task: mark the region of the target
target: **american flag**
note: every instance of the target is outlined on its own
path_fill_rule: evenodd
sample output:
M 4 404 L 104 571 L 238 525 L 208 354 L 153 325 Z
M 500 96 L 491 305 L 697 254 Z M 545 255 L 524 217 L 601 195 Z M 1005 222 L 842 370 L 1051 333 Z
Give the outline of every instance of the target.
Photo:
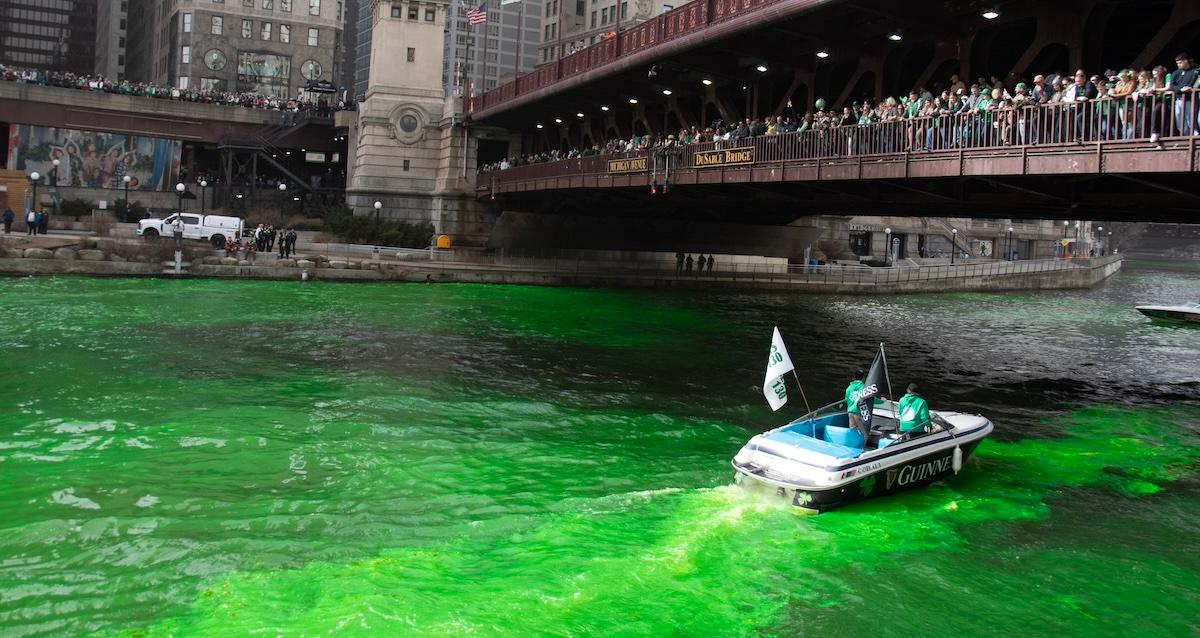
M 480 5 L 469 10 L 466 15 L 469 26 L 475 26 L 487 23 L 487 18 L 486 3 L 481 3 Z

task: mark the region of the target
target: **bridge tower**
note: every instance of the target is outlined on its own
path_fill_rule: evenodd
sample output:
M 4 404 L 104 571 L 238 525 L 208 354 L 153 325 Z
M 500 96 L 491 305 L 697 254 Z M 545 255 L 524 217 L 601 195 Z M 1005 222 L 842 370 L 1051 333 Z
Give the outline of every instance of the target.
M 493 217 L 474 197 L 475 168 L 462 118 L 462 98 L 447 96 L 442 83 L 444 29 L 451 10 L 449 0 L 372 0 L 371 66 L 365 98 L 349 128 L 347 201 L 357 215 L 375 215 L 374 201 L 382 202 L 381 216 L 386 219 L 432 223 L 437 234 L 449 234 L 455 245 L 482 245 L 490 232 Z

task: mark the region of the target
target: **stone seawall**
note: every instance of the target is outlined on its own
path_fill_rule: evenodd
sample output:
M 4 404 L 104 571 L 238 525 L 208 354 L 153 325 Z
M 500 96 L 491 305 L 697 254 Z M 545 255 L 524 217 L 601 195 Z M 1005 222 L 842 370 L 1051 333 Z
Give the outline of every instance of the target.
M 1075 268 L 1025 273 L 980 275 L 887 283 L 789 280 L 782 274 L 777 279 L 724 276 L 673 276 L 663 273 L 629 274 L 608 274 L 601 272 L 570 273 L 532 267 L 510 267 L 487 264 L 424 262 L 377 262 L 369 260 L 331 260 L 320 258 L 282 261 L 268 265 L 253 265 L 227 258 L 208 257 L 189 265 L 181 276 L 237 279 L 478 283 L 580 287 L 602 287 L 745 291 L 749 290 L 806 293 L 904 294 L 958 291 L 996 291 L 1072 289 L 1094 286 L 1120 270 L 1122 260 L 1100 261 Z M 165 272 L 163 264 L 109 260 L 114 258 L 99 251 L 78 251 L 27 249 L 19 256 L 0 257 L 0 275 L 68 275 L 177 277 Z

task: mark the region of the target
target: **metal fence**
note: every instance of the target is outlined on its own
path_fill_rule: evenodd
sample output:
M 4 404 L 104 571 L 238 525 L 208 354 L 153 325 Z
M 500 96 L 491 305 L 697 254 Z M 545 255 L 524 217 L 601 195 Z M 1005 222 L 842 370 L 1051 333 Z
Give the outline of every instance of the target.
M 831 127 L 771 135 L 752 136 L 669 147 L 658 147 L 617 155 L 599 155 L 525 165 L 481 173 L 478 184 L 485 189 L 502 183 L 566 176 L 611 174 L 609 159 L 647 157 L 648 172 L 681 169 L 706 169 L 697 163 L 697 157 L 705 152 L 752 148 L 752 161 L 743 165 L 720 164 L 728 168 L 759 167 L 811 160 L 835 160 L 841 158 L 881 158 L 903 154 L 913 157 L 961 152 L 965 150 L 1073 146 L 1084 143 L 1108 144 L 1188 137 L 1200 130 L 1200 95 L 1193 93 L 1152 92 L 1133 96 L 1016 107 L 1003 105 L 955 113 L 938 113 L 906 119 Z
M 831 284 L 852 284 L 862 286 L 883 286 L 908 282 L 1021 275 L 1102 267 L 1121 259 L 1120 254 L 1103 257 L 1013 261 L 987 261 L 949 265 L 878 267 L 843 265 L 807 265 L 716 263 L 713 269 L 678 267 L 675 262 L 662 260 L 612 261 L 566 257 L 521 257 L 493 254 L 470 254 L 453 251 L 435 251 L 430 253 L 431 262 L 444 264 L 447 268 L 496 267 L 508 270 L 561 275 L 583 275 L 597 277 L 628 277 L 685 280 L 707 280 Z

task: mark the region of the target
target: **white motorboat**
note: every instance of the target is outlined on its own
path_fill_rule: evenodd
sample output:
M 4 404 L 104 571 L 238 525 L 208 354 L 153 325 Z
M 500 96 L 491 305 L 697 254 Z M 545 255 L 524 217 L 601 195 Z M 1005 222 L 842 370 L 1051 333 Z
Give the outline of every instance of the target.
M 848 389 L 846 399 L 807 414 L 783 426 L 752 437 L 732 459 L 736 482 L 746 488 L 765 490 L 788 499 L 794 506 L 819 513 L 854 501 L 921 487 L 958 473 L 975 448 L 993 429 L 993 424 L 983 416 L 950 411 L 931 411 L 916 392 L 898 402 L 882 399 L 884 392 L 891 394 L 884 349 L 882 343 L 868 373 Z M 773 336 L 763 388 L 764 396 L 775 411 L 788 401 L 784 375 L 795 370 L 777 327 Z M 861 429 L 852 427 L 851 412 L 861 420 Z M 901 415 L 908 431 L 901 431 Z
M 1139 312 L 1146 316 L 1156 320 L 1195 324 L 1200 324 L 1200 303 L 1193 303 L 1185 305 L 1171 306 L 1145 305 L 1135 307 Z

